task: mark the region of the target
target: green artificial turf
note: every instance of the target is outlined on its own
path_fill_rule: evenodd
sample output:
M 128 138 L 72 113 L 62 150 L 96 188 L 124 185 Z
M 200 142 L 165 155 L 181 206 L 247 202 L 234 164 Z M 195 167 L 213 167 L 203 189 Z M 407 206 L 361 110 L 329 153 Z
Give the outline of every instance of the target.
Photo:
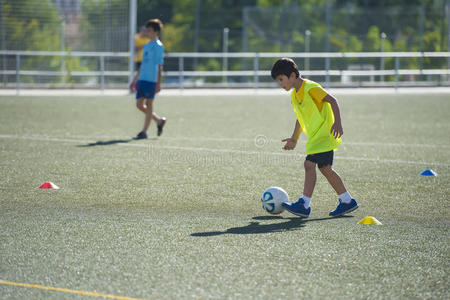
M 301 195 L 303 185 L 304 135 L 294 151 L 283 151 L 280 139 L 291 136 L 295 119 L 287 96 L 160 96 L 155 103 L 155 110 L 168 119 L 163 135 L 157 138 L 155 124 L 151 124 L 149 140 L 130 140 L 141 129 L 143 117 L 137 110 L 131 97 L 0 97 L 0 167 L 2 182 L 0 189 L 0 280 L 145 299 L 308 299 L 312 298 L 367 299 L 449 299 L 450 241 L 449 235 L 450 153 L 450 95 L 381 95 L 339 95 L 344 129 L 344 143 L 336 153 L 334 167 L 360 205 L 358 210 L 344 218 L 329 218 L 327 213 L 337 205 L 337 197 L 320 172 L 312 201 L 312 214 L 305 221 L 288 213 L 272 216 L 262 210 L 259 198 L 268 186 L 283 186 L 293 202 Z M 86 299 L 90 296 L 33 288 L 0 284 L 0 299 Z M 364 216 L 373 216 L 384 224 L 379 226 L 357 224 Z M 53 181 L 61 190 L 37 189 L 44 181 Z M 418 176 L 426 168 L 438 173 L 437 177 Z

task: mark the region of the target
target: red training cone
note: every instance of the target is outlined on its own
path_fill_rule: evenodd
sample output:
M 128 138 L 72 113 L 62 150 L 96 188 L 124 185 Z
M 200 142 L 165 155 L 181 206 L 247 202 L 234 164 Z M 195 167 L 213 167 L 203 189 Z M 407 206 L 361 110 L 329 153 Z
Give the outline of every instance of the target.
M 58 189 L 60 188 L 53 183 L 51 182 L 46 182 L 42 184 L 39 188 L 44 189 Z

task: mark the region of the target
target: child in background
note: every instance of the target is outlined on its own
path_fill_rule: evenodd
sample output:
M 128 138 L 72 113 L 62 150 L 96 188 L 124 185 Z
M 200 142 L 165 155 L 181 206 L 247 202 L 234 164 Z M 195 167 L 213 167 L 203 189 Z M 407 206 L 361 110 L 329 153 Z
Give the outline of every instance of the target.
M 130 89 L 136 91 L 136 107 L 145 114 L 145 119 L 143 128 L 134 139 L 147 139 L 147 133 L 151 120 L 157 121 L 157 135 L 160 136 L 166 121 L 165 117 L 160 117 L 153 111 L 153 104 L 155 96 L 161 89 L 161 77 L 163 62 L 164 47 L 162 43 L 158 38 L 160 32 L 163 26 L 162 22 L 158 19 L 150 19 L 145 26 L 146 30 L 145 33 L 149 40 L 151 41 L 144 45 L 142 59 L 142 63 L 135 77 L 130 85 Z
M 146 29 L 144 25 L 140 30 L 138 34 L 135 35 L 135 58 L 134 56 L 135 68 L 137 70 L 139 70 L 142 62 L 143 50 L 144 45 L 151 41 L 150 40 L 147 36 Z

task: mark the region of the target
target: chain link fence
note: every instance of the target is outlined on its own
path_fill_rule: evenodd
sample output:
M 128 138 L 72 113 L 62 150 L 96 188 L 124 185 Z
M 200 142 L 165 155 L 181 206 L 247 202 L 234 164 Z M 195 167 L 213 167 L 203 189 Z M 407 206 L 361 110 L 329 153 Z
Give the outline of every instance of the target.
M 0 32 L 2 44 L 0 51 L 53 51 L 72 52 L 76 51 L 93 52 L 127 52 L 129 48 L 129 1 L 119 0 L 92 1 L 87 0 L 0 0 Z M 102 60 L 94 56 L 65 56 L 31 55 L 21 57 L 20 64 L 21 70 L 43 70 L 51 72 L 65 72 L 66 76 L 56 75 L 23 75 L 21 81 L 24 86 L 56 87 L 79 86 L 99 86 L 100 82 L 97 76 L 71 76 L 72 73 L 81 72 L 106 70 L 111 71 L 128 71 L 128 57 L 118 56 L 103 56 Z M 16 70 L 17 62 L 16 56 L 6 55 L 1 55 L 1 63 L 3 71 Z M 2 78 L 3 88 L 16 84 L 16 74 L 12 75 L 3 72 Z M 105 84 L 124 84 L 129 80 L 125 77 L 111 77 L 105 77 Z
M 377 10 L 338 1 L 326 6 L 308 5 L 299 5 L 294 1 L 287 1 L 279 7 L 225 6 L 213 10 L 200 0 L 191 0 L 193 11 L 185 11 L 194 17 L 186 23 L 178 24 L 175 19 L 163 20 L 166 25 L 161 38 L 169 55 L 166 59 L 164 67 L 167 75 L 182 71 L 191 76 L 167 76 L 164 83 L 168 86 L 199 86 L 203 85 L 238 86 L 253 86 L 254 77 L 226 73 L 222 76 L 194 76 L 195 72 L 255 72 L 255 60 L 253 55 L 238 57 L 227 56 L 226 53 L 280 53 L 361 52 L 444 52 L 449 50 L 450 9 L 448 0 L 435 0 L 426 5 L 392 6 Z M 21 55 L 19 63 L 16 55 L 0 55 L 2 68 L 1 82 L 4 88 L 17 87 L 17 64 L 20 63 L 20 82 L 23 87 L 126 87 L 129 79 L 123 75 L 130 68 L 128 55 L 130 40 L 130 0 L 0 0 L 0 31 L 2 51 L 50 51 L 94 53 L 99 55 Z M 336 85 L 358 83 L 384 84 L 398 81 L 412 84 L 447 85 L 450 59 L 444 56 L 437 57 L 417 55 L 408 59 L 397 60 L 393 57 L 354 57 L 325 59 L 307 55 L 296 59 L 304 74 L 321 74 L 327 70 L 357 72 L 373 72 L 387 75 L 371 76 L 328 76 L 311 75 L 313 80 L 326 81 Z M 274 57 L 259 57 L 256 72 L 270 70 Z M 152 17 L 173 15 L 168 4 L 152 11 Z M 212 52 L 226 54 L 217 56 L 183 55 L 175 52 L 198 53 Z M 419 70 L 410 74 L 390 75 L 383 70 Z M 260 84 L 272 82 L 270 76 L 262 76 L 258 78 Z M 442 69 L 442 74 L 425 71 Z M 143 22 L 145 15 L 138 19 Z

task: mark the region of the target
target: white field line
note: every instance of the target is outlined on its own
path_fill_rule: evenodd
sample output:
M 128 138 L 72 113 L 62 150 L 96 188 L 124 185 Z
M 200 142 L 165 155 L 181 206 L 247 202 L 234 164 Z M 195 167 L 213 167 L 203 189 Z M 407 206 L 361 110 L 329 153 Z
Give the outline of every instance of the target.
M 216 153 L 226 153 L 250 155 L 288 156 L 289 157 L 306 157 L 302 154 L 279 152 L 255 151 L 228 149 L 220 149 L 200 147 L 165 146 L 157 146 L 149 144 L 138 143 L 140 144 L 117 143 L 118 146 L 129 147 L 134 147 L 173 150 L 199 152 L 197 151 Z M 450 167 L 450 164 L 446 163 L 432 162 L 412 161 L 406 160 L 386 159 L 378 158 L 356 157 L 346 156 L 338 156 L 334 158 L 338 160 L 360 161 L 382 163 L 407 164 L 414 165 L 439 166 Z M 6 135 L 0 135 L 0 139 L 9 139 L 30 140 L 48 142 L 78 143 L 95 145 L 96 142 L 86 140 L 72 139 L 56 138 L 41 136 L 28 136 Z
M 249 96 L 253 95 L 264 96 L 290 95 L 287 92 L 277 87 L 272 88 L 254 88 L 234 89 L 230 88 L 206 89 L 193 89 L 189 88 L 181 89 L 174 89 L 164 88 L 158 95 L 158 97 L 189 96 Z M 0 89 L 0 96 L 15 96 L 19 95 L 24 96 L 73 96 L 76 90 L 76 96 L 124 96 L 135 97 L 129 93 L 127 89 L 107 89 L 103 91 L 99 90 L 89 89 L 21 89 L 18 94 L 16 89 Z M 330 93 L 334 95 L 360 95 L 389 94 L 450 94 L 450 87 L 417 87 L 383 88 L 379 88 L 330 88 Z
M 245 142 L 254 143 L 257 138 L 263 137 L 265 142 L 276 143 L 281 143 L 281 139 L 270 139 L 262 135 L 256 135 L 254 139 L 244 138 L 237 138 L 215 137 L 187 137 L 183 136 L 177 137 L 158 137 L 159 140 L 165 140 L 174 141 L 178 140 L 199 141 L 234 142 Z M 354 142 L 344 141 L 343 146 L 347 145 L 354 146 L 365 146 L 388 147 L 413 148 L 450 148 L 450 145 L 423 144 L 419 144 L 393 143 L 389 142 L 385 143 L 369 142 Z M 99 136 L 95 138 L 102 139 L 123 139 L 125 140 L 130 139 L 130 136 Z M 73 138 L 86 139 L 86 136 L 78 136 L 74 135 Z M 304 144 L 306 143 L 306 140 L 300 139 L 299 143 Z

